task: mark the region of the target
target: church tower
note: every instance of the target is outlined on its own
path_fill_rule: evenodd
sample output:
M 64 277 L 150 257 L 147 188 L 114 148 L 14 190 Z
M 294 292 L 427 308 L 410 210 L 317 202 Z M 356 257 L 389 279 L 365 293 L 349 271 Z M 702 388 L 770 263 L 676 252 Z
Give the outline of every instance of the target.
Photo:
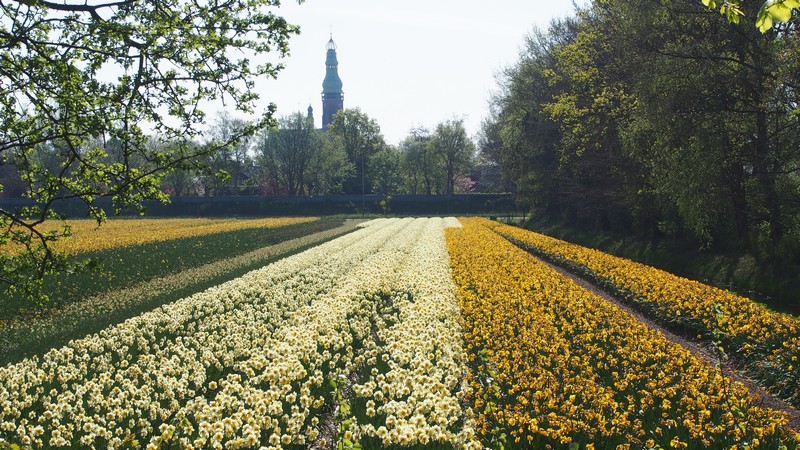
M 343 109 L 343 101 L 342 82 L 338 74 L 338 62 L 336 52 L 337 47 L 331 36 L 327 45 L 326 64 L 326 75 L 323 83 L 322 100 L 323 106 L 322 125 L 322 129 L 326 130 L 328 126 L 332 121 L 335 113 Z

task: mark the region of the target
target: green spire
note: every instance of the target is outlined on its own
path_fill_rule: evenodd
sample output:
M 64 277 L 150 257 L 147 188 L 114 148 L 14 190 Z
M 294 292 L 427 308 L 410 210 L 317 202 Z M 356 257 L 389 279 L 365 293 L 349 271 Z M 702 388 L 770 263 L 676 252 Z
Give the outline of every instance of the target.
M 341 94 L 343 84 L 338 74 L 338 62 L 336 54 L 336 45 L 331 36 L 327 45 L 326 66 L 326 75 L 323 84 L 323 94 L 329 93 L 334 94 Z
M 328 125 L 332 122 L 334 114 L 343 109 L 343 101 L 342 82 L 338 74 L 338 62 L 336 54 L 336 45 L 331 37 L 327 45 L 326 66 L 326 75 L 323 84 L 322 100 L 323 108 L 322 122 L 323 130 L 327 129 Z

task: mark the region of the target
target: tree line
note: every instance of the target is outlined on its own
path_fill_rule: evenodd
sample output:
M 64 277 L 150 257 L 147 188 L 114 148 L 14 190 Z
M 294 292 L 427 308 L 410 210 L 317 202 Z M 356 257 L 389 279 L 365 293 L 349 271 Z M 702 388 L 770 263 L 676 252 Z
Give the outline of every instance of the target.
M 251 133 L 252 123 L 223 111 L 217 115 L 204 138 L 182 144 L 156 135 L 146 137 L 145 147 L 156 153 L 171 155 L 184 144 L 195 155 L 190 163 L 163 172 L 159 180 L 161 190 L 171 196 L 269 195 L 392 194 L 432 195 L 470 192 L 475 187 L 476 170 L 475 146 L 464 127 L 463 120 L 454 118 L 443 121 L 431 130 L 421 127 L 414 129 L 396 147 L 386 143 L 377 122 L 356 107 L 338 112 L 326 131 L 316 128 L 313 119 L 299 112 L 276 118 L 274 122 Z M 135 169 L 148 163 L 142 155 L 125 155 L 121 139 L 97 135 L 85 141 L 77 153 L 102 152 L 98 162 L 108 165 L 118 164 L 127 158 L 127 164 Z M 67 150 L 58 140 L 34 145 L 29 159 L 43 172 L 70 177 L 82 169 L 77 165 L 63 169 L 63 155 Z M 26 197 L 42 184 L 42 180 L 27 180 L 16 165 L 0 165 L 0 183 L 4 188 L 1 197 Z
M 470 178 L 474 163 L 475 146 L 467 134 L 462 119 L 449 119 L 437 124 L 433 130 L 418 127 L 396 146 L 387 144 L 376 121 L 358 108 L 342 110 L 335 114 L 326 131 L 315 129 L 312 119 L 302 116 L 300 112 L 279 119 L 277 127 L 264 130 L 255 140 L 253 150 L 253 165 L 260 168 L 260 176 L 254 180 L 260 187 L 260 194 L 316 195 L 333 194 L 357 195 L 362 194 L 448 194 L 469 192 L 472 186 Z
M 492 101 L 490 116 L 484 121 L 479 142 L 481 157 L 501 170 L 503 188 L 517 192 L 521 204 L 541 215 L 554 220 L 581 221 L 599 228 L 649 236 L 668 235 L 691 240 L 703 247 L 732 248 L 761 255 L 800 256 L 800 118 L 797 107 L 800 94 L 800 44 L 797 11 L 766 29 L 740 25 L 694 0 L 595 0 L 572 17 L 554 21 L 547 30 L 537 30 L 528 35 L 518 61 L 502 73 L 499 89 Z M 753 24 L 765 13 L 756 4 L 736 4 L 736 12 Z

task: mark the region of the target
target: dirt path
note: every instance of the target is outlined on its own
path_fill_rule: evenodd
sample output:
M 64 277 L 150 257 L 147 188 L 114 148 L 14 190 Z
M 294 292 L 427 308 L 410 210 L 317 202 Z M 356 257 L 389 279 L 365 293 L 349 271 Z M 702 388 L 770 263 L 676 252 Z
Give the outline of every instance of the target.
M 607 293 L 592 283 L 554 264 L 531 253 L 533 257 L 563 275 L 573 280 L 582 287 L 615 305 L 652 329 L 656 329 L 670 341 L 684 347 L 713 366 L 720 362 L 713 351 L 709 348 L 709 344 L 693 337 L 676 333 L 648 318 L 640 312 Z M 800 430 L 800 411 L 787 403 L 766 391 L 738 370 L 734 360 L 721 361 L 721 367 L 724 374 L 745 385 L 751 393 L 758 397 L 757 405 L 786 413 L 789 422 L 789 426 L 795 430 Z

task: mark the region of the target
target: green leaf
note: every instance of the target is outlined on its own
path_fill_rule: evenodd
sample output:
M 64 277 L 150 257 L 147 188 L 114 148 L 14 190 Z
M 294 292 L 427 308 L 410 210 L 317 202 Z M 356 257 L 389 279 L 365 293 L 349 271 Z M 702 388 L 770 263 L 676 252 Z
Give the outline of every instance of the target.
M 787 22 L 791 19 L 792 13 L 792 9 L 787 6 L 783 3 L 775 3 L 768 8 L 769 15 L 775 20 L 782 22 Z
M 773 20 L 770 14 L 763 8 L 759 12 L 758 17 L 756 22 L 756 26 L 760 32 L 764 33 L 769 30 L 773 28 Z

